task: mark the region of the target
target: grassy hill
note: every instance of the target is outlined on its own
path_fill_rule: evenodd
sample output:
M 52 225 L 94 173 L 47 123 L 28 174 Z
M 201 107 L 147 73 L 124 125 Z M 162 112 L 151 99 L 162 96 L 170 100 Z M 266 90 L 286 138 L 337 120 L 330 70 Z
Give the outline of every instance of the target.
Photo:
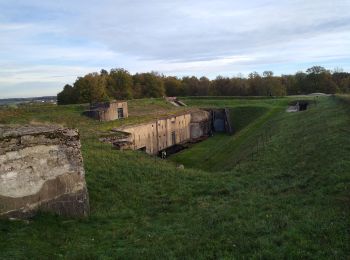
M 262 123 L 263 123 L 273 115 L 277 109 L 282 109 L 285 107 L 275 107 L 273 106 L 269 108 L 263 107 L 246 106 L 246 107 L 237 106 L 229 108 L 230 114 L 230 121 L 235 133 L 234 137 L 224 133 L 215 133 L 214 136 L 200 143 L 195 144 L 189 149 L 183 151 L 172 156 L 170 159 L 178 163 L 182 163 L 187 167 L 201 169 L 209 171 L 214 171 L 226 169 L 236 164 L 243 159 L 242 152 L 244 152 L 245 157 L 249 156 L 253 151 L 254 145 L 256 145 L 258 140 L 258 136 L 252 135 L 256 130 L 260 129 Z
M 185 170 L 177 170 L 174 162 L 160 160 L 139 152 L 113 150 L 109 145 L 98 142 L 98 136 L 111 127 L 147 120 L 155 116 L 153 108 L 161 113 L 172 113 L 178 110 L 159 99 L 132 101 L 130 105 L 130 119 L 106 123 L 100 123 L 81 116 L 84 106 L 34 106 L 17 109 L 0 110 L 0 123 L 55 122 L 80 129 L 83 154 L 91 207 L 91 217 L 82 220 L 66 219 L 48 214 L 41 214 L 28 222 L 0 220 L 0 258 L 6 259 L 21 258 L 72 258 L 77 259 L 94 258 L 140 258 L 144 259 L 177 258 L 259 258 L 272 259 L 289 258 L 346 259 L 350 250 L 349 232 L 350 146 L 350 99 L 326 97 L 306 111 L 297 113 L 284 113 L 290 99 L 185 99 L 189 106 L 228 107 L 245 115 L 238 132 L 233 136 L 218 135 L 185 151 L 190 159 Z M 179 154 L 176 161 L 185 163 L 186 157 Z

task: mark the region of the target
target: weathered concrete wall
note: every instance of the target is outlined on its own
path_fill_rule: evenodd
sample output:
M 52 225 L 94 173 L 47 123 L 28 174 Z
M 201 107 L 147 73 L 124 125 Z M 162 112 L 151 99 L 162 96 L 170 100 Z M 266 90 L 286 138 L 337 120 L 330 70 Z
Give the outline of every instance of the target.
M 190 112 L 186 112 L 182 114 L 170 116 L 152 121 L 148 123 L 137 125 L 127 126 L 116 129 L 115 130 L 128 133 L 128 135 L 125 139 L 121 139 L 119 142 L 121 149 L 131 149 L 135 150 L 142 149 L 151 154 L 157 154 L 158 152 L 174 145 L 184 143 L 189 141 L 209 134 L 211 128 L 210 113 L 206 111 L 202 111 L 198 111 Z
M 199 110 L 192 113 L 191 114 L 191 122 L 190 127 L 191 139 L 196 139 L 200 138 L 204 136 L 210 135 L 211 131 L 211 114 L 207 111 L 203 110 Z
M 189 124 L 190 126 L 191 115 L 187 113 L 187 114 L 180 115 L 161 119 L 158 120 L 158 146 L 158 150 L 160 151 L 169 147 L 173 145 L 181 143 L 190 139 L 190 131 Z M 172 136 L 175 135 L 175 138 Z
M 110 102 L 109 106 L 106 110 L 102 110 L 100 116 L 99 120 L 104 121 L 110 121 L 118 119 L 120 119 L 118 115 L 118 108 L 122 108 L 123 110 L 123 117 L 121 118 L 127 118 L 128 116 L 128 109 L 127 102 L 120 102 L 114 101 L 116 102 Z
M 158 147 L 157 127 L 157 123 L 158 122 L 155 121 L 145 124 L 131 126 L 123 128 L 122 131 L 129 133 L 129 135 L 127 139 L 129 143 L 125 148 L 130 149 L 136 150 L 141 149 L 146 149 L 146 152 L 150 154 L 156 154 L 158 151 L 157 147 Z
M 86 216 L 89 211 L 89 204 L 82 158 L 80 150 L 80 142 L 77 130 L 65 129 L 55 126 L 27 126 L 15 127 L 0 125 L 0 216 L 11 217 L 26 217 L 34 215 L 37 210 L 48 211 L 67 216 Z

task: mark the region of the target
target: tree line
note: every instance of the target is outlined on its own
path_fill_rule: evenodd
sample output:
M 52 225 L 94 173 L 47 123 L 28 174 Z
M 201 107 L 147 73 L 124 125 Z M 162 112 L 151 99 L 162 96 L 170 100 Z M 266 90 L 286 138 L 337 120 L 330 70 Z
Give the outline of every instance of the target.
M 64 89 L 57 95 L 58 103 L 59 104 L 91 103 L 116 99 L 125 99 L 155 97 L 170 96 L 277 96 L 306 94 L 318 92 L 333 94 L 336 93 L 350 93 L 350 73 L 344 72 L 340 70 L 330 71 L 320 66 L 315 66 L 308 69 L 304 72 L 298 72 L 293 75 L 289 75 L 275 76 L 272 71 L 264 71 L 261 76 L 258 72 L 250 73 L 246 79 L 242 76 L 232 77 L 227 77 L 219 76 L 212 80 L 205 77 L 186 76 L 181 78 L 170 76 L 165 76 L 155 72 L 130 74 L 127 70 L 123 69 L 102 70 L 98 73 L 90 73 L 82 77 L 78 77 L 73 86 L 68 84 L 64 86 Z

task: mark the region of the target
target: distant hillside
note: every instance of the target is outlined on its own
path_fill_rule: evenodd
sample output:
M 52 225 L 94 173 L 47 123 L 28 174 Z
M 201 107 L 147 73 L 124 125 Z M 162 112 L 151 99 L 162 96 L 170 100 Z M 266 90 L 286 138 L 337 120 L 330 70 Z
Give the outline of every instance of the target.
M 4 99 L 0 99 L 0 106 L 3 105 L 19 104 L 24 103 L 54 103 L 57 101 L 57 97 L 55 96 L 45 96 L 43 97 L 22 98 L 14 98 Z

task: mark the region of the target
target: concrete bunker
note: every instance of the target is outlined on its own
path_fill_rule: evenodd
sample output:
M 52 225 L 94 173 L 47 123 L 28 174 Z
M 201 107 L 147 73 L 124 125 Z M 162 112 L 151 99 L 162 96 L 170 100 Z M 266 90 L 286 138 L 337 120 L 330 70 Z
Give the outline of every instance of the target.
M 52 212 L 60 215 L 78 217 L 86 216 L 89 211 L 89 203 L 82 157 L 80 150 L 80 142 L 77 130 L 64 128 L 57 126 L 16 126 L 0 125 L 0 217 L 8 217 L 23 218 L 33 216 L 38 210 Z
M 126 101 L 108 101 L 110 102 L 105 102 L 95 103 L 90 105 L 90 110 L 84 112 L 83 114 L 87 116 L 95 119 L 101 121 L 111 121 L 128 117 L 128 106 Z
M 147 123 L 122 127 L 113 129 L 113 132 L 119 134 L 113 137 L 101 138 L 101 141 L 112 143 L 117 149 L 123 150 L 127 149 L 144 151 L 149 154 L 154 155 L 159 155 L 164 149 L 168 153 L 175 153 L 185 148 L 187 143 L 192 142 L 198 142 L 207 138 L 212 135 L 213 132 L 229 132 L 229 122 L 225 109 L 197 109 L 189 111 L 183 112 L 178 114 L 156 119 L 156 120 Z
M 300 100 L 298 101 L 294 101 L 290 103 L 288 108 L 287 108 L 286 112 L 298 112 L 307 110 L 310 104 L 310 101 L 306 100 Z

